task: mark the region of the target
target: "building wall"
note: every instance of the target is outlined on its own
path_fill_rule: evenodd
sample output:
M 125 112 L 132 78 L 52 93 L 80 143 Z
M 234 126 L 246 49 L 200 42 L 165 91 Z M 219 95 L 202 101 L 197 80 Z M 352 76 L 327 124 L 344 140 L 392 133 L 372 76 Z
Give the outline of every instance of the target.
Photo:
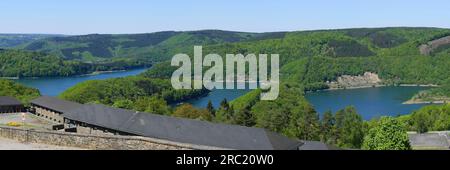
M 34 105 L 30 107 L 35 111 L 35 113 L 36 115 L 46 119 L 52 121 L 56 123 L 64 123 L 64 118 L 60 115 L 62 114 L 55 111 L 38 106 Z
M 0 106 L 0 113 L 17 113 L 25 111 L 23 106 Z
M 37 143 L 70 147 L 76 147 L 90 149 L 113 150 L 193 150 L 191 149 L 199 150 L 222 149 L 214 147 L 187 144 L 145 137 L 127 136 L 92 135 L 82 134 L 78 134 L 63 132 L 48 131 L 26 130 L 18 128 L 6 127 L 0 126 L 0 137 L 2 137 L 29 143 Z
M 67 129 L 71 128 L 75 128 L 77 133 L 84 134 L 103 135 L 127 135 L 129 136 L 134 134 L 130 134 L 123 132 L 122 132 L 115 130 L 105 128 L 76 121 L 65 118 L 65 120 L 64 127 Z
M 86 134 L 103 135 L 115 135 L 115 133 L 109 132 L 103 130 L 90 127 L 77 126 L 76 129 L 77 129 L 77 133 Z

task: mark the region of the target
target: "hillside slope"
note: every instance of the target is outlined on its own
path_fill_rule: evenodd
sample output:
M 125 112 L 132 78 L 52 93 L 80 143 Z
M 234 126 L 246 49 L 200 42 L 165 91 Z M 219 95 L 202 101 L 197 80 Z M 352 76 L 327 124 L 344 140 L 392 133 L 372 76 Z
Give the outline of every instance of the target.
M 123 70 L 142 65 L 142 63 L 125 60 L 121 61 L 119 60 L 106 63 L 86 63 L 78 61 L 67 60 L 58 56 L 39 52 L 32 52 L 20 50 L 0 50 L 0 77 L 43 77 L 66 76 L 85 74 L 97 71 Z
M 0 48 L 11 48 L 28 43 L 45 38 L 56 37 L 62 36 L 63 35 L 59 35 L 39 34 L 0 34 Z
M 35 98 L 39 96 L 40 96 L 40 94 L 39 90 L 32 88 L 27 87 L 9 80 L 6 80 L 0 79 L 0 96 L 7 96 L 14 97 L 26 103 Z
M 103 61 L 114 58 L 135 58 L 148 61 L 159 61 L 166 60 L 177 53 L 190 51 L 194 45 L 204 45 L 253 40 L 272 38 L 285 35 L 282 33 L 272 33 L 262 34 L 237 32 L 214 30 L 204 30 L 202 31 L 178 32 L 171 31 L 141 34 L 102 35 L 98 34 L 75 36 L 65 37 L 56 37 L 38 40 L 24 46 L 25 50 L 44 52 L 58 55 L 67 59 L 75 59 L 83 61 L 89 61 L 94 62 L 99 61 Z
M 450 73 L 450 54 L 444 49 L 430 57 L 420 54 L 421 45 L 450 34 L 450 29 L 428 28 L 372 28 L 370 29 L 354 29 L 309 31 L 289 32 L 283 37 L 252 41 L 208 45 L 203 48 L 203 54 L 217 53 L 223 56 L 228 53 L 241 53 L 246 54 L 251 53 L 280 54 L 281 68 L 281 76 L 283 80 L 302 84 L 310 90 L 327 88 L 325 81 L 335 81 L 340 76 L 346 75 L 355 76 L 362 75 L 366 72 L 371 72 L 379 74 L 384 83 L 393 84 L 409 83 L 414 84 L 442 84 Z M 168 62 L 157 64 L 157 69 L 150 70 L 145 74 L 149 77 L 169 78 L 175 68 L 170 66 Z
M 289 32 L 283 37 L 247 42 L 240 42 L 209 45 L 204 47 L 204 54 L 217 53 L 223 56 L 228 53 L 253 53 L 280 54 L 281 68 L 281 82 L 293 86 L 299 86 L 306 91 L 325 89 L 329 88 L 327 82 L 332 82 L 343 76 L 359 76 L 367 72 L 376 73 L 380 78 L 382 83 L 387 85 L 410 84 L 430 84 L 445 85 L 450 73 L 450 48 L 445 46 L 440 47 L 440 52 L 435 52 L 430 56 L 422 55 L 420 49 L 421 45 L 446 36 L 450 33 L 450 29 L 428 28 L 374 28 L 370 29 L 354 29 L 311 31 Z M 176 67 L 171 67 L 169 62 L 163 62 L 143 74 L 148 77 L 163 78 L 169 78 Z

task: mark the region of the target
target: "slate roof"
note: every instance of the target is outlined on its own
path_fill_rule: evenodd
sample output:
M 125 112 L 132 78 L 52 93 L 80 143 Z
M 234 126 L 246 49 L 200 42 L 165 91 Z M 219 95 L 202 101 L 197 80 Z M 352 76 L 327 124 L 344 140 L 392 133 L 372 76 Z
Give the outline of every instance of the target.
M 128 110 L 114 108 L 102 105 L 92 104 L 77 108 L 64 113 L 64 117 L 81 122 L 87 123 L 93 125 L 141 136 L 149 137 L 178 142 L 232 149 L 247 150 L 287 150 L 298 149 L 303 143 L 298 140 L 294 140 L 286 137 L 266 130 L 261 128 L 255 128 L 233 125 L 220 124 L 188 119 L 165 116 L 147 113 L 141 113 Z
M 0 96 L 0 106 L 18 106 L 23 105 L 20 101 L 13 97 L 5 96 Z
M 46 96 L 42 96 L 30 101 L 31 104 L 36 105 L 50 109 L 64 114 L 65 113 L 70 110 L 80 107 L 84 106 L 83 105 L 78 103 L 73 102 L 60 99 L 55 97 Z
M 102 105 L 87 104 L 82 106 L 83 107 L 78 107 L 69 111 L 64 114 L 64 117 L 72 120 L 76 120 L 82 122 L 97 126 L 116 130 L 126 132 L 122 127 L 124 125 L 137 113 L 133 111 L 115 108 Z
M 450 149 L 450 145 L 449 144 L 447 135 L 438 133 L 426 133 L 422 134 L 408 134 L 410 143 L 413 148 L 415 147 L 420 148 L 420 147 L 429 148 L 437 148 Z
M 315 141 L 303 141 L 303 143 L 299 148 L 299 150 L 338 150 L 339 148 L 325 144 L 326 143 Z

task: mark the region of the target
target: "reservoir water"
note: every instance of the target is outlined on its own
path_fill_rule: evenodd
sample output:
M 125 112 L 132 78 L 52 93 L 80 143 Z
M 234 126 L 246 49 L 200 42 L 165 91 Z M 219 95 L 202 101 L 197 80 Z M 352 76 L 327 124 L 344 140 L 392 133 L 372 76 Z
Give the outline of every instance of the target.
M 247 82 L 246 85 L 245 89 L 214 89 L 206 96 L 200 98 L 192 99 L 185 102 L 191 104 L 194 106 L 198 108 L 206 108 L 209 101 L 211 101 L 215 109 L 219 107 L 221 102 L 225 99 L 229 102 L 251 91 L 251 89 L 249 89 L 249 85 Z M 224 83 L 224 87 L 226 86 Z
M 410 113 L 426 104 L 403 105 L 402 103 L 410 98 L 419 91 L 429 89 L 426 87 L 380 87 L 378 88 L 371 88 L 340 90 L 314 92 L 306 94 L 306 98 L 313 104 L 316 110 L 320 113 L 330 110 L 334 113 L 339 110 L 351 105 L 356 107 L 357 111 L 367 120 L 376 117 L 387 115 L 393 116 Z M 93 75 L 89 75 L 66 77 L 38 78 L 36 79 L 20 79 L 15 81 L 25 85 L 39 89 L 42 95 L 57 96 L 64 91 L 78 83 L 89 80 L 97 80 L 130 76 L 139 74 L 148 69 L 136 69 L 134 70 L 105 73 Z M 209 100 L 211 100 L 215 108 L 219 107 L 221 101 L 226 98 L 229 102 L 249 92 L 251 90 L 214 90 L 206 96 L 185 101 L 199 108 L 205 108 Z
M 148 69 L 147 68 L 135 69 L 126 71 L 110 72 L 92 75 L 71 76 L 69 77 L 52 77 L 29 79 L 23 79 L 13 80 L 24 85 L 35 88 L 39 89 L 42 95 L 53 96 L 57 96 L 69 88 L 79 83 L 89 80 L 97 80 L 113 78 L 123 77 L 135 75 L 139 74 Z
M 394 116 L 411 113 L 411 112 L 424 106 L 427 104 L 420 104 L 406 105 L 401 103 L 406 101 L 419 91 L 427 89 L 429 87 L 380 87 L 376 88 L 364 88 L 360 89 L 338 90 L 324 91 L 309 93 L 305 96 L 319 113 L 323 113 L 330 110 L 334 113 L 339 110 L 351 105 L 357 109 L 358 113 L 362 115 L 365 120 L 382 116 Z
M 227 101 L 231 101 L 245 94 L 251 90 L 232 90 L 222 89 L 220 90 L 214 90 L 210 92 L 207 96 L 195 99 L 192 99 L 185 102 L 189 103 L 198 108 L 206 108 L 207 105 L 210 99 L 215 109 L 219 107 L 221 102 L 222 102 L 226 97 Z
M 380 87 L 376 88 L 365 88 L 357 89 L 337 90 L 323 91 L 308 93 L 305 96 L 311 104 L 313 104 L 315 109 L 321 114 L 329 110 L 330 110 L 334 113 L 348 106 L 354 106 L 362 117 L 366 120 L 382 116 L 395 116 L 404 114 L 408 114 L 415 110 L 416 110 L 428 104 L 410 104 L 406 105 L 402 103 L 408 100 L 419 91 L 429 89 L 429 87 Z M 209 100 L 211 100 L 215 108 L 219 107 L 221 101 L 225 98 L 230 101 L 250 91 L 248 90 L 213 90 L 209 95 L 198 99 L 193 99 L 186 102 L 200 108 L 205 108 Z

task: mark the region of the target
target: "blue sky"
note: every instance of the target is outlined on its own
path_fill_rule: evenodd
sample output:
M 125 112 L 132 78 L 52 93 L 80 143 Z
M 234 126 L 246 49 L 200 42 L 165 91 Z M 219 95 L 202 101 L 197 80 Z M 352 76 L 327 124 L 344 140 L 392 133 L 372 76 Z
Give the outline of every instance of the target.
M 292 0 L 148 0 L 1 0 L 0 5 L 0 33 L 47 33 L 70 34 L 109 33 L 140 33 L 170 30 L 190 30 L 215 29 L 256 32 L 287 31 L 363 27 L 412 26 L 442 27 L 450 29 L 450 0 L 379 0 L 375 1 L 351 0 L 312 0 L 308 1 Z

